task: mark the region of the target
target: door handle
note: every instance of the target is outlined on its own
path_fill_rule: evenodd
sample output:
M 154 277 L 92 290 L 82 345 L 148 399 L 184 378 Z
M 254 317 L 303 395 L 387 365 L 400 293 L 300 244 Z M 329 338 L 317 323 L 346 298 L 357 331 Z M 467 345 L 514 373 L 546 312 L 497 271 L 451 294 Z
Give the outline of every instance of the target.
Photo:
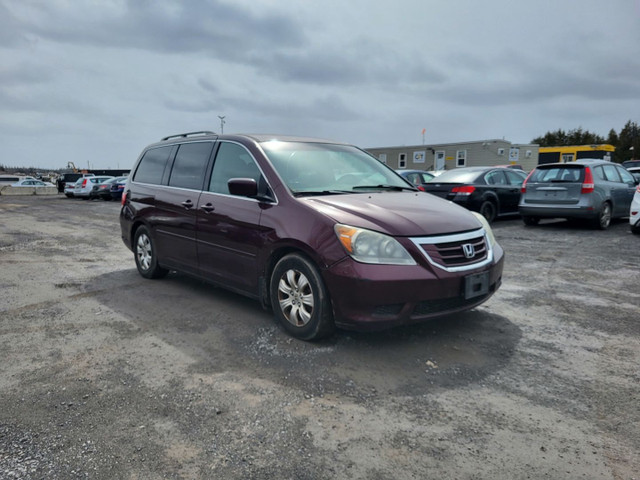
M 201 206 L 201 209 L 205 211 L 206 213 L 210 213 L 215 210 L 215 208 L 211 203 L 207 203 L 207 204 Z
M 189 209 L 193 208 L 193 202 L 191 200 L 187 200 L 181 203 L 181 205 L 187 209 Z

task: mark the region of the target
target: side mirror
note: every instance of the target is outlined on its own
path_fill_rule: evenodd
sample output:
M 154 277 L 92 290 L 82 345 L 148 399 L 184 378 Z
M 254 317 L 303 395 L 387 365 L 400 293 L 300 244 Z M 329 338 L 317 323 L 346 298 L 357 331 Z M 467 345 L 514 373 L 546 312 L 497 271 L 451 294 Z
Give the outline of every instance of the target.
M 251 197 L 256 197 L 258 192 L 257 182 L 253 179 L 249 178 L 232 178 L 228 180 L 228 187 L 230 194 L 238 196 Z

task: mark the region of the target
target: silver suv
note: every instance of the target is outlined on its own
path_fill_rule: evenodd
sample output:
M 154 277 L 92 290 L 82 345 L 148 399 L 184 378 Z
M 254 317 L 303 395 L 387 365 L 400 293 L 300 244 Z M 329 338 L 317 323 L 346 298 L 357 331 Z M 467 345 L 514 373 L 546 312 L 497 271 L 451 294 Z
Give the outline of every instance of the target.
M 627 217 L 636 186 L 638 182 L 626 169 L 617 164 L 597 159 L 582 159 L 569 163 L 557 163 L 540 165 L 532 171 L 522 186 L 519 211 L 526 225 L 536 225 L 541 218 L 575 218 L 589 220 L 595 228 L 607 229 L 612 218 Z

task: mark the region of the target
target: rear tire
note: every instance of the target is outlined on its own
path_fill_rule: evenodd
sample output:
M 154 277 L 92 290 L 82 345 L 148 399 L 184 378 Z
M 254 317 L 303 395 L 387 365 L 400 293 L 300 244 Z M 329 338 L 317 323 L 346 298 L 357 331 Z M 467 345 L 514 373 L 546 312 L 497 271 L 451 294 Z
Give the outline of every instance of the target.
M 136 266 L 139 272 L 144 278 L 153 279 L 165 277 L 169 270 L 163 268 L 158 265 L 157 257 L 154 243 L 147 227 L 141 226 L 136 231 L 134 238 L 133 247 Z
M 274 316 L 291 335 L 302 340 L 314 341 L 329 336 L 335 328 L 330 300 L 320 274 L 314 264 L 300 254 L 292 253 L 279 260 L 274 269 L 270 282 L 270 298 Z
M 528 216 L 522 216 L 522 219 L 525 225 L 530 226 L 534 226 L 538 224 L 540 220 L 538 217 Z
M 483 202 L 480 208 L 480 214 L 484 216 L 486 220 L 490 223 L 494 221 L 497 215 L 497 207 L 492 201 L 488 201 L 488 200 Z
M 594 220 L 593 225 L 598 229 L 602 230 L 606 230 L 610 226 L 611 222 L 612 215 L 611 210 L 611 206 L 609 202 L 604 202 L 596 219 Z

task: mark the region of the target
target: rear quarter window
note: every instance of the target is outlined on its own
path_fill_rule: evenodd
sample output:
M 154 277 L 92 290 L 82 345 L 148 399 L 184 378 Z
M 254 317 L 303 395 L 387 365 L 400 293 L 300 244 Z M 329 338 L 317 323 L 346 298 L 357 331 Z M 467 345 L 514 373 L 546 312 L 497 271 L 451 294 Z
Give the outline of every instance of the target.
M 148 150 L 143 156 L 140 161 L 133 178 L 133 181 L 142 183 L 157 184 L 161 184 L 165 168 L 171 151 L 171 146 L 161 147 Z

